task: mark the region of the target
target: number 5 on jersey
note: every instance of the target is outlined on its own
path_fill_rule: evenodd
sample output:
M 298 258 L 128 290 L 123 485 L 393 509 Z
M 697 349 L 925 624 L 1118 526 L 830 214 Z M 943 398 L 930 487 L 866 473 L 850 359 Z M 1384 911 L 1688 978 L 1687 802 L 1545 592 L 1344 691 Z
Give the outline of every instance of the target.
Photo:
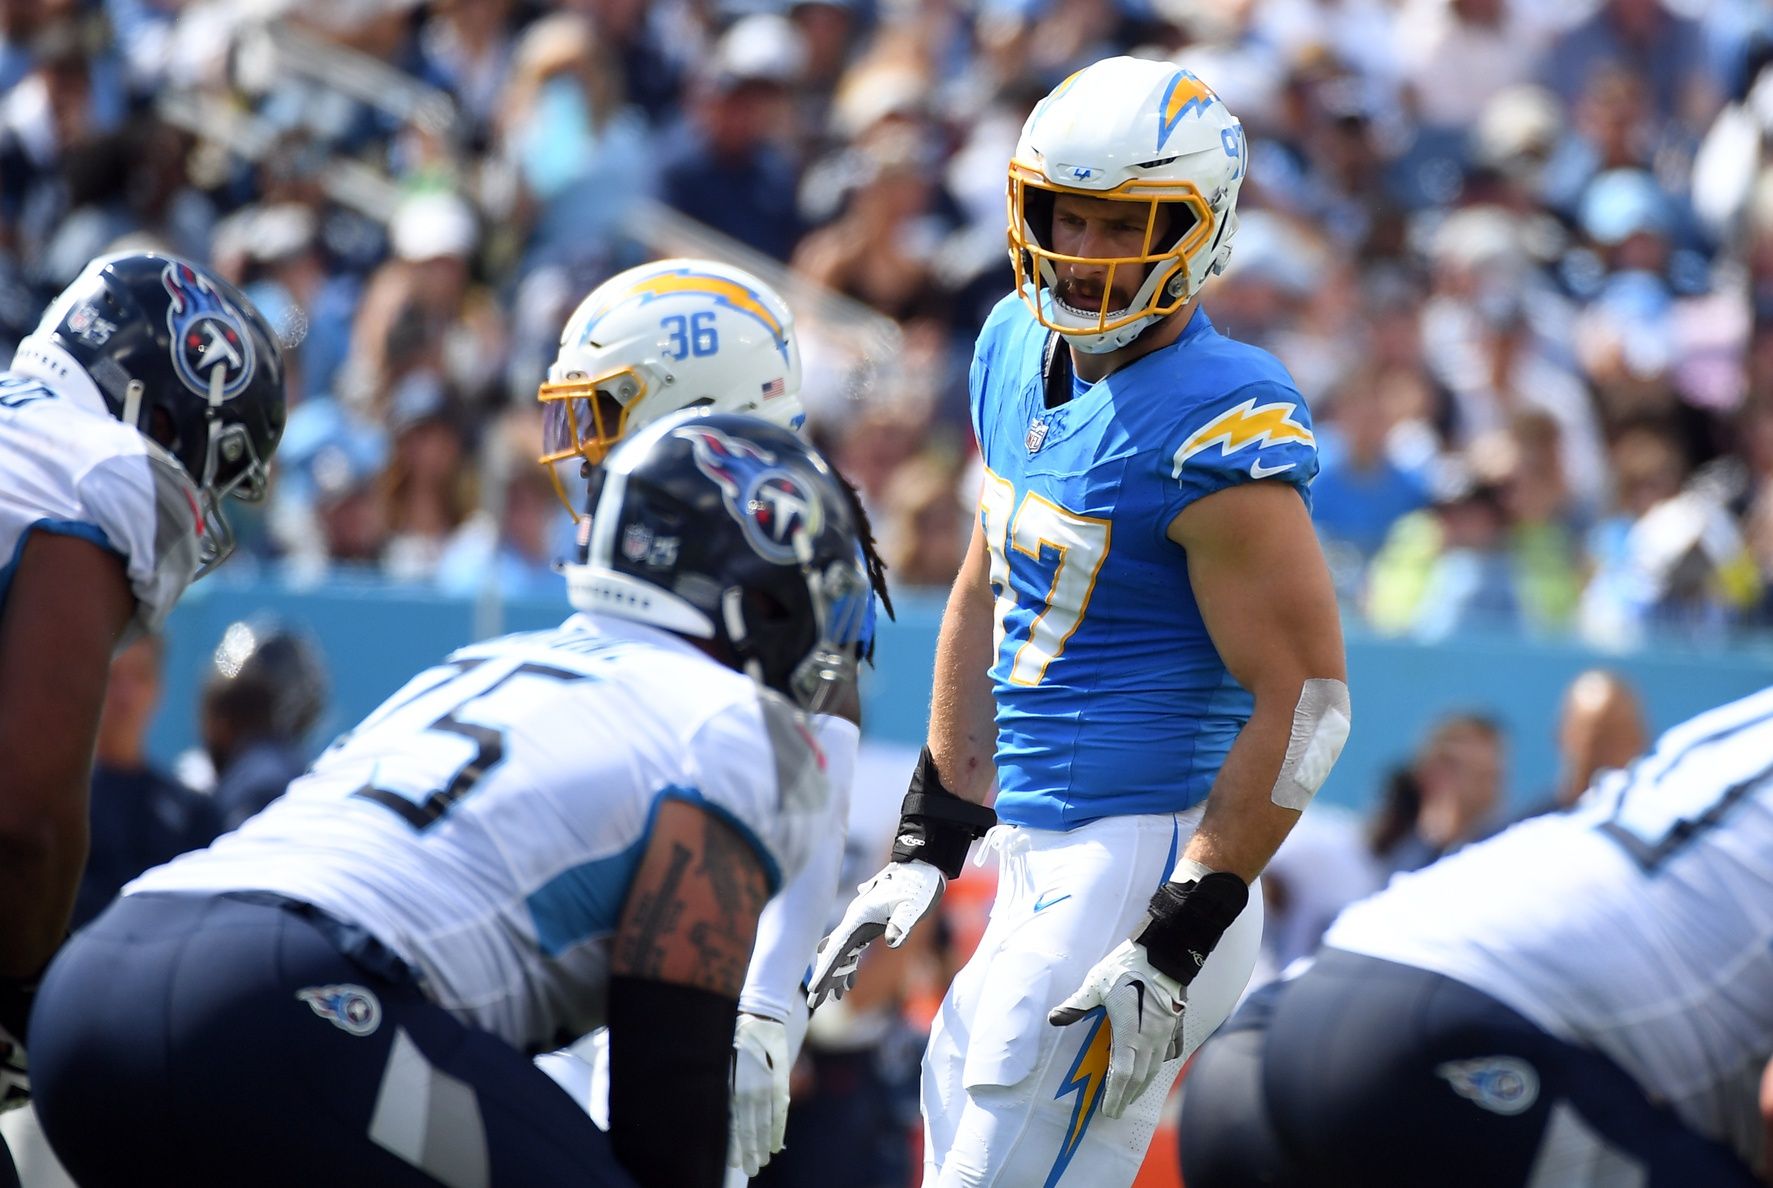
M 980 499 L 982 529 L 990 551 L 990 580 L 996 596 L 994 616 L 994 667 L 1002 661 L 1002 646 L 1019 601 L 1011 581 L 1011 550 L 1030 559 L 1037 590 L 1044 581 L 1045 593 L 1013 657 L 1006 678 L 1012 684 L 1031 686 L 1040 684 L 1050 663 L 1059 656 L 1082 621 L 1110 544 L 1110 521 L 1076 514 L 1031 491 L 1017 505 L 1014 485 L 986 469 Z

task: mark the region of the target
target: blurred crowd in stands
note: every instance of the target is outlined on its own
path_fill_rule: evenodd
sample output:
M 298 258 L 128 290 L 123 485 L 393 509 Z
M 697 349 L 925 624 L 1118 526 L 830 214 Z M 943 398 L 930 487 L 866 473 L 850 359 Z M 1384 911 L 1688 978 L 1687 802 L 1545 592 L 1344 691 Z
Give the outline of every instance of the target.
M 156 243 L 211 262 L 244 285 L 293 346 L 292 415 L 273 496 L 248 533 L 248 553 L 309 581 L 358 565 L 449 591 L 552 597 L 571 528 L 538 466 L 535 392 L 570 308 L 607 274 L 654 255 L 732 242 L 775 263 L 804 324 L 810 422 L 866 496 L 899 584 L 943 587 L 962 557 L 973 489 L 964 374 L 975 329 L 1009 283 L 1003 224 L 1005 167 L 1026 111 L 1069 70 L 1115 51 L 1173 58 L 1204 77 L 1247 126 L 1254 158 L 1230 269 L 1205 295 L 1220 328 L 1276 351 L 1313 405 L 1324 459 L 1314 509 L 1346 606 L 1381 631 L 1429 638 L 1499 627 L 1623 647 L 1666 634 L 1704 642 L 1773 618 L 1773 14 L 1760 0 L 827 0 L 305 0 L 0 0 L 0 351 L 28 330 L 46 298 L 107 247 Z M 826 311 L 863 309 L 890 333 L 847 337 Z

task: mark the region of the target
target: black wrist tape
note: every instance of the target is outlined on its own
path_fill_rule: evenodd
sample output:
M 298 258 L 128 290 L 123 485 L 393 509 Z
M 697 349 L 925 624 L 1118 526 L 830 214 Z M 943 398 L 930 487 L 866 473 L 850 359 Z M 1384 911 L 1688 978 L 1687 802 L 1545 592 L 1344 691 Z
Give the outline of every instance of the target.
M 1167 882 L 1151 897 L 1146 924 L 1134 939 L 1145 946 L 1151 966 L 1187 985 L 1191 983 L 1220 938 L 1248 903 L 1249 887 L 1240 877 L 1229 872 L 1212 872 L 1193 882 Z
M 993 809 L 959 798 L 943 785 L 927 745 L 922 751 L 907 794 L 902 805 L 902 814 L 891 855 L 893 862 L 921 860 L 934 866 L 950 879 L 960 876 L 970 844 L 998 822 Z

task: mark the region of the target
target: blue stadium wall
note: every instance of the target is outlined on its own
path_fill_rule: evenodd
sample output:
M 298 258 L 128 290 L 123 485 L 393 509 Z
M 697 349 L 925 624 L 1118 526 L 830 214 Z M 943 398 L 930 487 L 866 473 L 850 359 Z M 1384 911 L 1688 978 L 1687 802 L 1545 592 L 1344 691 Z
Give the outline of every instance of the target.
M 1560 694 L 1570 679 L 1586 667 L 1603 664 L 1625 672 L 1643 694 L 1653 731 L 1658 732 L 1694 713 L 1773 683 L 1773 646 L 1764 641 L 1710 652 L 1662 648 L 1626 656 L 1604 655 L 1576 645 L 1530 641 L 1512 637 L 1473 637 L 1432 645 L 1390 640 L 1351 629 L 1348 652 L 1356 725 L 1344 756 L 1320 796 L 1361 811 L 1370 806 L 1389 767 L 1406 760 L 1433 720 L 1454 710 L 1474 710 L 1495 716 L 1509 732 L 1509 798 L 1518 807 L 1543 797 L 1555 778 L 1555 721 Z M 411 676 L 463 643 L 494 633 L 550 627 L 568 613 L 562 604 L 473 602 L 365 581 L 304 590 L 274 583 L 232 581 L 222 574 L 194 588 L 170 620 L 165 696 L 150 739 L 151 754 L 165 762 L 196 742 L 196 696 L 207 659 L 228 624 L 253 612 L 269 612 L 310 630 L 323 647 L 332 674 L 332 707 L 317 734 L 316 747 L 358 720 Z M 875 670 L 864 679 L 865 727 L 872 737 L 915 743 L 922 739 L 941 598 L 906 596 L 896 623 L 882 623 Z

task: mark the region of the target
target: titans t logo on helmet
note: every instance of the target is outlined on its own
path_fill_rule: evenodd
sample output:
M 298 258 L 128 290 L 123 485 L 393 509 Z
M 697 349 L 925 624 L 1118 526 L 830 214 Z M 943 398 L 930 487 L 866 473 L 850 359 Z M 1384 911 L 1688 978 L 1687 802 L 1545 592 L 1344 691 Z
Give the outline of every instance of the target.
M 240 315 L 205 278 L 182 262 L 170 262 L 163 271 L 163 281 L 172 301 L 166 313 L 175 371 L 182 382 L 195 393 L 209 398 L 219 373 L 221 398 L 225 401 L 244 391 L 251 381 L 255 366 L 254 348 Z
M 674 435 L 690 441 L 696 466 L 720 487 L 726 508 L 743 529 L 747 541 L 758 554 L 776 565 L 797 561 L 795 537 L 803 531 L 809 539 L 817 536 L 823 527 L 824 509 L 817 494 L 790 470 L 776 465 L 776 456 L 769 451 L 711 428 L 690 425 L 674 430 Z

